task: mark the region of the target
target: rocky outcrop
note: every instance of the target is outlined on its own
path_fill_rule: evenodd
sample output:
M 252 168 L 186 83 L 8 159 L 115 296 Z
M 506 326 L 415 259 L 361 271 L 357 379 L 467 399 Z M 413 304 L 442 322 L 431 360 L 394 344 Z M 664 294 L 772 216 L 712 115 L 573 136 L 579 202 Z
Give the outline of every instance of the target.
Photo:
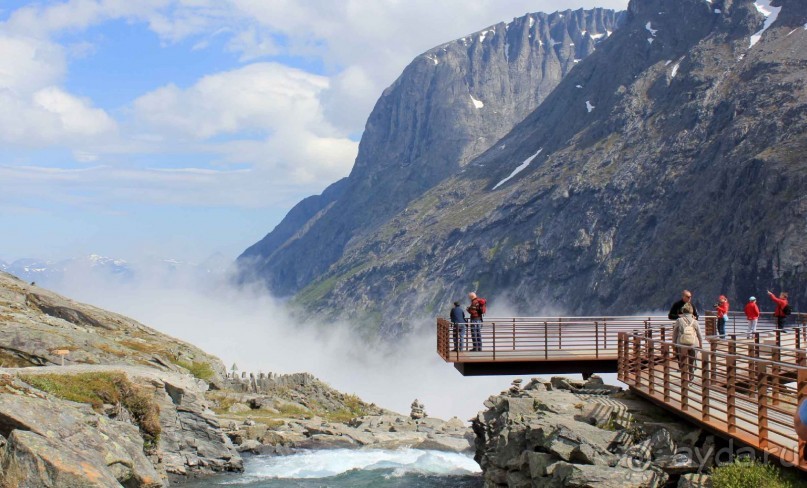
M 552 14 L 535 13 L 494 25 L 465 37 L 436 47 L 418 56 L 380 97 L 366 124 L 355 165 L 349 177 L 335 184 L 318 197 L 311 197 L 298 204 L 277 228 L 238 257 L 243 277 L 260 279 L 277 295 L 290 295 L 308 287 L 299 297 L 306 302 L 316 302 L 328 290 L 313 283 L 335 262 L 341 259 L 346 246 L 363 238 L 438 183 L 460 172 L 469 161 L 487 149 L 532 111 L 581 60 L 591 54 L 620 24 L 620 14 L 610 10 L 594 9 L 560 12 Z M 347 271 L 348 276 L 360 273 L 362 268 Z
M 242 452 L 286 454 L 296 449 L 366 448 L 393 449 L 404 447 L 454 452 L 471 452 L 473 435 L 468 425 L 456 418 L 447 421 L 431 417 L 417 420 L 395 414 L 356 417 L 348 422 L 329 421 L 316 416 L 306 419 L 289 419 L 277 418 L 268 424 L 249 419 L 241 423 L 231 422 L 227 433 Z
M 14 482 L 21 487 L 116 487 L 122 485 L 136 487 L 161 487 L 164 483 L 145 453 L 142 439 L 136 426 L 128 422 L 111 419 L 96 413 L 87 405 L 69 402 L 48 396 L 31 388 L 5 373 L 0 379 L 4 385 L 0 398 L 0 434 L 8 440 L 0 453 L 1 477 L 6 484 Z
M 188 368 L 199 368 L 206 380 L 220 386 L 225 374 L 225 368 L 219 359 L 192 345 L 161 333 L 127 317 L 74 301 L 34 285 L 30 285 L 4 272 L 0 272 L 0 367 L 37 366 L 65 364 L 95 364 L 148 365 L 161 371 L 188 372 Z M 54 352 L 60 350 L 69 352 L 63 357 Z
M 0 390 L 0 434 L 8 440 L 2 455 L 3 474 L 10 468 L 17 471 L 21 486 L 112 486 L 151 487 L 166 486 L 171 479 L 187 476 L 202 476 L 225 471 L 240 471 L 243 467 L 241 459 L 204 398 L 207 384 L 191 377 L 144 367 L 120 366 L 66 366 L 59 367 L 25 368 L 1 370 L 4 387 Z M 80 382 L 102 381 L 105 374 L 123 374 L 142 391 L 159 412 L 159 432 L 157 445 L 144 447 L 142 425 L 139 430 L 133 419 L 139 413 L 127 411 L 123 405 L 108 405 L 94 410 L 89 404 L 72 402 L 61 398 L 68 389 L 54 387 L 51 395 L 28 384 L 44 374 L 51 378 L 48 385 L 60 384 L 60 378 L 75 377 Z M 97 484 L 89 485 L 72 482 L 73 478 L 97 480 Z M 64 383 L 74 385 L 75 381 Z
M 294 283 L 282 289 L 289 292 L 312 281 L 297 297 L 308 304 L 307 314 L 334 308 L 372 319 L 380 331 L 396 332 L 412 323 L 412 309 L 432 316 L 472 289 L 488 297 L 491 313 L 496 314 L 498 297 L 505 297 L 516 313 L 540 313 L 550 306 L 574 315 L 635 313 L 667 306 L 683 287 L 696 286 L 700 297 L 724 295 L 744 299 L 768 288 L 789 290 L 796 306 L 807 303 L 804 232 L 806 209 L 799 199 L 807 171 L 802 155 L 807 147 L 807 29 L 807 3 L 794 0 L 774 2 L 780 13 L 752 47 L 751 37 L 765 28 L 765 19 L 752 0 L 702 1 L 631 0 L 625 24 L 573 68 L 535 110 L 484 153 L 360 236 L 333 227 L 316 238 L 323 249 L 274 257 L 265 272 L 268 277 L 294 277 Z M 341 201 L 367 189 L 347 189 Z M 395 200 L 395 192 L 384 185 L 384 198 Z M 314 278 L 298 275 L 296 268 L 309 269 Z M 319 266 L 320 256 L 327 256 L 327 266 Z
M 659 409 L 613 387 L 610 392 L 597 377 L 586 383 L 560 378 L 549 380 L 535 378 L 522 388 L 517 384 L 500 395 L 491 397 L 485 403 L 486 408 L 474 420 L 476 458 L 483 470 L 486 487 L 552 487 L 559 486 L 627 488 L 662 487 L 670 480 L 709 466 L 710 460 L 692 453 L 715 453 L 707 444 L 715 442 L 712 437 L 706 436 L 697 428 L 668 417 Z

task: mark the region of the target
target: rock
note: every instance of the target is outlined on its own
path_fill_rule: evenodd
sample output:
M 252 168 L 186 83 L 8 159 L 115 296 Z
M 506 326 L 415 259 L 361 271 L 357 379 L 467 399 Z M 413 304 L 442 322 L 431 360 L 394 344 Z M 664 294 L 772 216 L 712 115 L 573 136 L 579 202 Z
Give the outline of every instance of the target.
M 191 363 L 204 364 L 209 367 L 208 383 L 221 384 L 226 374 L 223 363 L 217 358 L 192 345 L 158 332 L 130 318 L 71 300 L 50 291 L 29 285 L 0 270 L 0 358 L 0 366 L 15 367 L 50 365 L 60 365 L 63 358 L 52 352 L 59 349 L 71 351 L 64 357 L 65 365 L 88 364 L 139 366 L 147 364 L 154 369 L 188 374 L 188 370 L 176 364 L 178 359 Z
M 577 465 L 560 461 L 549 467 L 547 471 L 552 473 L 552 481 L 562 486 L 585 488 L 634 488 L 663 487 L 667 480 L 666 474 L 649 469 L 642 471 L 635 471 L 628 469 L 616 467 Z
M 17 488 L 66 487 L 74 486 L 106 488 L 119 487 L 122 481 L 115 477 L 112 469 L 93 456 L 74 449 L 67 448 L 62 442 L 28 431 L 15 430 L 11 434 L 8 447 L 3 454 L 2 463 L 4 484 L 12 483 Z M 163 486 L 156 477 L 153 486 Z
M 410 416 L 413 420 L 417 420 L 425 418 L 427 416 L 424 405 L 415 398 L 411 406 L 411 411 Z
M 703 474 L 697 473 L 695 474 L 685 474 L 681 476 L 677 485 L 677 488 L 711 488 L 712 484 L 710 476 Z
M 554 389 L 561 390 L 574 391 L 578 390 L 583 387 L 583 383 L 579 381 L 570 380 L 569 378 L 561 377 L 551 377 L 551 384 Z
M 139 486 L 157 487 L 162 485 L 162 481 L 143 451 L 143 441 L 136 427 L 129 423 L 108 419 L 79 404 L 55 399 L 43 399 L 17 395 L 2 394 L 0 398 L 0 431 L 10 433 L 2 455 L 4 467 L 18 461 L 23 469 L 25 481 L 30 486 L 71 486 L 69 479 L 84 476 L 100 481 L 98 486 L 115 486 L 103 484 L 109 481 L 135 483 Z M 39 466 L 48 468 L 49 472 L 45 474 L 29 470 Z M 48 485 L 44 479 L 65 480 Z
M 509 391 L 485 401 L 487 409 L 479 413 L 472 423 L 476 459 L 482 469 L 486 487 L 511 483 L 522 484 L 526 478 L 534 486 L 598 486 L 640 487 L 663 486 L 668 476 L 665 469 L 672 474 L 679 474 L 677 460 L 666 456 L 676 448 L 672 434 L 657 419 L 664 418 L 659 408 L 625 394 L 592 397 L 576 394 L 578 385 L 555 377 L 553 390 L 524 390 L 530 397 L 512 397 Z M 681 423 L 677 435 L 685 436 L 700 429 Z M 648 433 L 637 426 L 648 417 L 657 420 Z M 526 408 L 526 401 L 533 402 L 538 408 Z M 624 452 L 640 454 L 632 457 Z M 636 418 L 629 412 L 637 412 Z
M 524 385 L 524 390 L 528 391 L 532 390 L 539 391 L 545 391 L 549 388 L 551 388 L 551 383 L 542 378 L 531 378 L 529 383 L 525 387 Z
M 230 413 L 243 413 L 248 412 L 252 410 L 248 405 L 241 403 L 235 403 L 226 410 Z
M 526 453 L 530 478 L 535 479 L 545 477 L 547 474 L 547 467 L 559 460 L 551 454 L 531 451 L 527 451 Z
M 236 448 L 239 453 L 246 452 L 250 452 L 254 454 L 259 454 L 260 450 L 263 445 L 262 443 L 256 440 L 251 439 L 247 439 L 240 444 Z

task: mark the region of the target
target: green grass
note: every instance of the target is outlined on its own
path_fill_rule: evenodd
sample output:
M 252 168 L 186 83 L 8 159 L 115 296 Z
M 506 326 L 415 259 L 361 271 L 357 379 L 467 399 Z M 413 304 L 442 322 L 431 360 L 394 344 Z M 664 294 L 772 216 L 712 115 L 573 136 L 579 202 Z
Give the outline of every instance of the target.
M 148 390 L 134 385 L 123 373 L 102 372 L 98 373 L 23 375 L 19 378 L 31 386 L 60 398 L 76 402 L 89 404 L 98 412 L 104 404 L 122 405 L 130 414 L 140 429 L 144 442 L 144 450 L 150 450 L 157 446 L 161 432 L 159 420 L 159 407 Z
M 179 360 L 175 360 L 173 363 L 188 370 L 192 375 L 201 380 L 208 381 L 214 377 L 215 373 L 209 363 L 195 361 L 191 362 Z
M 737 460 L 733 463 L 712 469 L 711 477 L 713 488 L 795 488 L 803 484 L 797 480 L 795 473 L 789 472 L 771 464 L 767 464 L 752 460 Z
M 355 418 L 364 416 L 369 414 L 365 404 L 357 395 L 346 395 L 343 404 L 344 402 L 345 407 L 336 411 L 330 412 L 322 412 L 321 416 L 331 422 L 346 423 Z

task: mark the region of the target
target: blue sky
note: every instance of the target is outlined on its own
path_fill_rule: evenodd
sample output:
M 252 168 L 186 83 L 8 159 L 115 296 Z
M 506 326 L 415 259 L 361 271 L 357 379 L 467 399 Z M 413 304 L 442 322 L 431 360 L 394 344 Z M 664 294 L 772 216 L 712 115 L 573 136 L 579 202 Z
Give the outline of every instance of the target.
M 273 228 L 293 204 L 350 172 L 361 131 L 376 99 L 413 57 L 433 46 L 527 12 L 598 6 L 625 8 L 627 0 L 510 0 L 447 1 L 313 0 L 70 0 L 46 2 L 3 1 L 0 5 L 0 229 L 0 261 L 32 256 L 56 259 L 94 253 L 134 260 L 145 255 L 200 260 L 218 251 L 232 258 Z

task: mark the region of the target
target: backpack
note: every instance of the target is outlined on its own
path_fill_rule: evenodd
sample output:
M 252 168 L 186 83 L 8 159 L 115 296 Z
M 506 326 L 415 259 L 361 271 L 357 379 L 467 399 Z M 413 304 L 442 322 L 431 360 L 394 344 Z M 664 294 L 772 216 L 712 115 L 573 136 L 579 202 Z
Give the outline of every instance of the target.
M 785 316 L 787 316 L 791 315 L 792 311 L 792 306 L 791 308 L 790 304 L 788 304 L 783 307 L 782 311 Z
M 477 300 L 478 304 L 478 308 L 480 315 L 484 315 L 487 313 L 486 304 L 486 299 L 477 297 Z
M 698 344 L 697 328 L 697 321 L 694 319 L 688 320 L 682 317 L 678 319 L 680 324 L 678 324 L 679 330 L 678 343 L 687 346 L 692 346 Z

